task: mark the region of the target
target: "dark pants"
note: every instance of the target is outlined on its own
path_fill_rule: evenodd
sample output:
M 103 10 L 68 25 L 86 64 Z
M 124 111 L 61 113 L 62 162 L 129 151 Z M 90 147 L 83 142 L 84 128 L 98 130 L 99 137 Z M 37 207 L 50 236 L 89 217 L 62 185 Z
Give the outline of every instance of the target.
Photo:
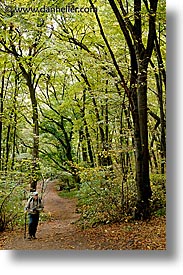
M 35 236 L 37 229 L 39 218 L 39 213 L 35 214 L 28 213 L 30 214 L 28 214 L 29 218 L 29 235 L 35 237 Z

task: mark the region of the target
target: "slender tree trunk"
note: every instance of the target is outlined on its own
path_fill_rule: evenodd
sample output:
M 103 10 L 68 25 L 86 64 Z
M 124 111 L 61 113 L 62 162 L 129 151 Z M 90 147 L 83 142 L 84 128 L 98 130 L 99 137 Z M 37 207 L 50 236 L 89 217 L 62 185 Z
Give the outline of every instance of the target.
M 107 166 L 111 166 L 112 164 L 112 160 L 109 149 L 110 149 L 109 132 L 109 114 L 108 97 L 108 92 L 107 88 L 108 84 L 108 79 L 106 82 L 105 96 L 106 94 L 105 103 L 104 117 L 105 125 L 105 138 L 104 149 L 106 150 L 106 154 L 105 161 Z
M 139 68 L 138 87 L 138 92 L 137 90 L 138 96 L 138 102 L 139 116 L 140 136 L 141 140 L 142 158 L 142 168 L 143 182 L 143 186 L 140 191 L 139 189 L 138 199 L 145 201 L 147 201 L 151 196 L 151 192 L 149 178 L 149 160 L 148 139 L 148 131 L 147 110 L 147 73 L 146 75 L 147 70 L 143 66 Z
M 84 122 L 85 134 L 87 143 L 88 153 L 90 161 L 91 167 L 94 167 L 94 158 L 92 148 L 92 144 L 90 135 L 87 123 L 85 118 L 84 117 Z
M 1 86 L 0 95 L 0 170 L 2 170 L 2 144 L 3 134 L 2 136 L 3 132 L 3 121 L 2 117 L 3 119 L 4 103 L 4 92 L 5 76 L 5 69 L 2 74 Z
M 91 139 L 87 123 L 85 116 L 85 111 L 86 107 L 85 109 L 86 97 L 86 89 L 84 89 L 83 94 L 83 106 L 81 112 L 84 125 L 85 136 L 86 138 L 88 153 L 91 167 L 94 167 L 94 160 L 92 148 L 91 141 Z
M 5 165 L 4 169 L 6 173 L 8 169 L 9 154 L 10 150 L 10 137 L 11 125 L 9 124 L 7 128 L 6 141 L 6 146 L 5 161 Z
M 88 162 L 87 149 L 85 143 L 84 145 L 85 140 L 85 136 L 82 128 L 81 130 L 80 128 L 79 133 L 79 141 L 80 145 L 79 148 L 81 145 L 82 160 L 83 161 L 87 163 Z
M 163 103 L 163 83 L 164 81 L 164 86 L 166 90 L 166 73 L 164 67 L 160 49 L 159 44 L 157 39 L 157 35 L 156 34 L 155 41 L 155 47 L 157 56 L 158 64 L 158 68 L 159 74 L 157 80 L 158 101 L 159 101 L 160 110 L 161 134 L 161 173 L 164 174 L 165 172 L 165 168 L 164 161 L 166 157 L 166 137 L 165 130 L 166 126 L 164 110 Z
M 32 113 L 33 131 L 33 146 L 32 155 L 33 159 L 32 168 L 32 176 L 31 187 L 30 185 L 31 190 L 36 190 L 38 178 L 38 173 L 39 167 L 38 163 L 39 155 L 39 133 L 38 114 L 38 109 L 36 96 L 36 92 L 31 82 L 27 82 L 30 94 L 31 101 L 32 107 Z M 30 77 L 29 78 L 30 80 Z
M 17 103 L 18 87 L 18 75 L 16 75 L 15 78 L 15 89 L 13 102 L 14 108 L 14 112 L 13 117 L 14 115 L 13 128 L 13 132 L 12 149 L 12 157 L 11 170 L 15 169 L 14 168 L 15 157 L 16 145 L 16 140 L 17 124 Z

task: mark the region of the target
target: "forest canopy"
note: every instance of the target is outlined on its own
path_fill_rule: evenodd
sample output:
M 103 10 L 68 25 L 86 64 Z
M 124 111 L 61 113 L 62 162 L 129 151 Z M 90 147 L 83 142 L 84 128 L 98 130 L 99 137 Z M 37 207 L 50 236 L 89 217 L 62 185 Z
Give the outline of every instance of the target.
M 105 0 L 80 0 L 72 1 L 22 0 L 8 1 L 2 0 L 0 4 L 0 230 L 3 230 L 17 213 L 14 208 L 20 208 L 25 191 L 31 191 L 36 189 L 38 181 L 50 178 L 59 178 L 66 190 L 77 189 L 78 207 L 83 219 L 90 224 L 115 221 L 129 216 L 138 219 L 148 219 L 153 212 L 165 214 L 166 198 L 166 112 L 166 0 L 121 0 L 117 1 Z

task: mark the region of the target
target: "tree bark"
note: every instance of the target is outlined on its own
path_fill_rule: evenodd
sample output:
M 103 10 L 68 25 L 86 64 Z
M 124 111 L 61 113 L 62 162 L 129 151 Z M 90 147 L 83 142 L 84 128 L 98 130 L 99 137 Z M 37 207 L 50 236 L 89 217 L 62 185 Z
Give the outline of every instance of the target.
M 0 97 L 0 170 L 2 170 L 2 141 L 3 135 L 2 137 L 3 129 L 3 121 L 2 117 L 3 119 L 4 103 L 4 92 L 5 76 L 5 69 L 2 74 L 1 86 Z

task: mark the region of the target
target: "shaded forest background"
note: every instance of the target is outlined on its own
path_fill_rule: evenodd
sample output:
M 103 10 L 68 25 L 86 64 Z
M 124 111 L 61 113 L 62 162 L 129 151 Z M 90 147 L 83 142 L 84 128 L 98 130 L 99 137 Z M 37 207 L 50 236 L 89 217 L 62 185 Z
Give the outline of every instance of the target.
M 166 154 L 165 113 L 166 69 L 165 65 L 166 43 L 166 0 L 89 1 L 82 0 L 74 1 L 38 1 L 18 0 L 16 1 L 1 1 L 0 22 L 0 232 L 14 222 L 22 222 L 23 211 L 22 200 L 32 191 L 36 189 L 38 180 L 43 182 L 43 190 L 45 180 L 56 178 L 60 181 L 59 187 L 78 197 L 78 210 L 81 214 L 81 222 L 90 225 L 113 222 L 128 218 L 147 219 L 152 215 L 166 215 Z M 73 12 L 54 12 L 55 7 L 67 7 L 71 7 Z M 33 12 L 33 8 L 43 9 L 38 12 Z M 23 11 L 18 9 L 23 7 L 27 9 Z

